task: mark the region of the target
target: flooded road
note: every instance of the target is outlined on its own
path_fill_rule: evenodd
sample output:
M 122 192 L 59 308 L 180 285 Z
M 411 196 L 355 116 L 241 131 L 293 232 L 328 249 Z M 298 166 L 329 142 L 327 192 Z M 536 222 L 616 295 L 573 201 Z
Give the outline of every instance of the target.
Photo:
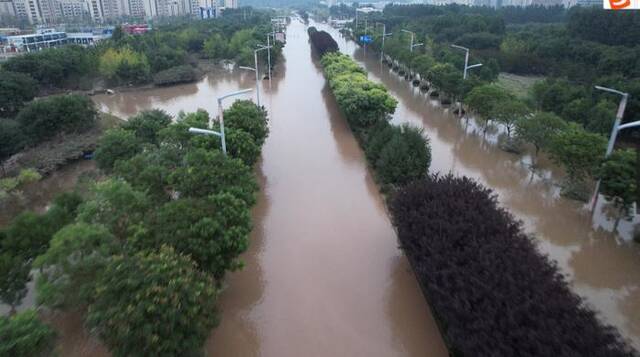
M 207 341 L 206 352 L 211 356 L 445 356 L 447 352 L 406 260 L 397 247 L 397 241 L 377 188 L 367 170 L 363 154 L 337 108 L 318 63 L 311 53 L 305 25 L 294 21 L 289 27 L 283 61 L 279 64 L 272 83 L 263 80 L 261 98 L 269 113 L 271 131 L 256 169 L 261 182 L 261 193 L 253 212 L 254 226 L 250 248 L 244 255 L 245 269 L 229 275 L 227 288 L 221 297 L 222 322 Z M 143 109 L 160 108 L 172 114 L 204 108 L 213 114 L 216 110 L 215 98 L 228 92 L 254 86 L 251 74 L 221 72 L 212 74 L 199 83 L 113 95 L 94 97 L 102 109 L 122 117 L 130 116 Z
M 464 175 L 474 178 L 495 190 L 501 203 L 519 219 L 523 221 L 525 230 L 535 235 L 542 251 L 558 262 L 559 266 L 572 282 L 575 291 L 586 299 L 605 321 L 617 327 L 620 331 L 636 348 L 640 350 L 640 245 L 629 241 L 633 224 L 639 222 L 639 216 L 635 217 L 633 222 L 620 222 L 620 230 L 624 240 L 611 233 L 614 220 L 608 212 L 601 197 L 592 223 L 591 213 L 580 203 L 560 197 L 558 183 L 562 173 L 542 156 L 538 163 L 539 169 L 534 173 L 530 170 L 531 156 L 506 153 L 496 146 L 497 132 L 490 130 L 485 138 L 472 119 L 468 122 L 455 116 L 420 92 L 379 62 L 379 55 L 361 48 L 354 43 L 345 39 L 334 29 L 319 24 L 319 29 L 327 30 L 338 42 L 342 51 L 352 56 L 367 69 L 372 80 L 383 83 L 399 102 L 393 121 L 397 123 L 406 122 L 423 128 L 431 140 L 432 154 L 431 171 Z

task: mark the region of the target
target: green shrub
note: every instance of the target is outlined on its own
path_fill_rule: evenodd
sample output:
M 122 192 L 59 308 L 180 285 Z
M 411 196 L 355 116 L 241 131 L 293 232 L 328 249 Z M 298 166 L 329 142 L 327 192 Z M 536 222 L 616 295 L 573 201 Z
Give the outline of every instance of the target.
M 53 329 L 40 321 L 34 310 L 28 310 L 9 317 L 0 317 L 0 356 L 35 357 L 46 355 L 52 350 L 56 335 Z
M 0 119 L 0 162 L 8 158 L 23 149 L 27 141 L 27 139 L 17 121 L 6 119 Z
M 249 100 L 236 100 L 230 108 L 224 111 L 224 121 L 225 127 L 242 130 L 250 134 L 254 139 L 256 144 L 261 147 L 269 133 L 268 124 L 267 112 Z
M 40 268 L 42 272 L 37 279 L 38 302 L 51 307 L 83 307 L 93 301 L 95 292 L 95 281 L 100 272 L 104 269 L 110 257 L 119 251 L 119 247 L 113 235 L 103 225 L 92 225 L 80 222 L 68 225 L 55 234 L 47 251 L 36 259 L 34 266 Z
M 397 131 L 383 148 L 380 153 L 375 165 L 376 173 L 378 178 L 382 184 L 402 185 L 415 180 L 423 178 L 427 175 L 431 160 L 431 156 L 429 142 L 422 134 L 422 129 L 404 125 L 401 131 Z
M 141 142 L 146 143 L 157 144 L 157 138 L 159 131 L 167 127 L 172 121 L 172 117 L 162 110 L 154 109 L 156 110 L 151 110 L 143 111 L 136 115 L 130 118 L 123 124 L 122 128 L 134 132 L 135 135 Z
M 153 78 L 155 84 L 161 86 L 183 83 L 191 82 L 197 80 L 197 75 L 195 70 L 189 65 L 180 65 L 182 66 L 173 67 L 159 72 L 154 75 Z
M 387 144 L 401 129 L 397 126 L 391 125 L 386 121 L 382 121 L 371 129 L 368 134 L 365 147 L 365 154 L 368 162 L 374 167 L 378 159 L 382 150 Z
M 140 140 L 136 137 L 134 132 L 123 129 L 109 129 L 103 136 L 98 143 L 95 153 L 95 157 L 97 165 L 100 169 L 107 171 L 111 171 L 118 160 L 125 160 L 132 157 L 142 150 L 142 146 Z
M 95 124 L 97 117 L 97 112 L 93 103 L 88 97 L 80 95 L 61 95 L 49 97 L 31 102 L 19 112 L 16 118 L 28 140 L 31 145 L 39 143 L 56 135 L 62 132 L 83 132 L 92 128 Z
M 96 301 L 90 305 L 87 319 L 89 324 L 98 333 L 115 357 L 124 356 L 194 356 L 201 354 L 201 349 L 211 330 L 217 323 L 216 299 L 218 292 L 212 278 L 199 270 L 196 265 L 189 257 L 176 253 L 173 248 L 164 246 L 155 252 L 141 252 L 132 256 L 122 255 L 114 256 L 96 283 Z

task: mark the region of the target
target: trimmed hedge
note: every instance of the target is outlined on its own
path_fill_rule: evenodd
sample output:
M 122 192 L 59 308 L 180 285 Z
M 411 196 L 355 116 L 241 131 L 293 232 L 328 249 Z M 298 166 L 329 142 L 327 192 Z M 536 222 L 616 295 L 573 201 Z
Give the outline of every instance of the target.
M 390 209 L 401 247 L 407 255 L 434 312 L 453 355 L 458 356 L 634 356 L 633 350 L 625 344 L 615 329 L 598 321 L 594 311 L 588 308 L 579 296 L 574 294 L 554 263 L 538 251 L 532 238 L 523 233 L 521 226 L 505 209 L 498 206 L 497 198 L 491 190 L 468 178 L 448 176 L 432 176 L 412 183 L 399 190 L 390 201 Z
M 324 67 L 324 71 L 339 106 L 343 111 L 354 133 L 365 150 L 366 158 L 383 190 L 392 187 L 404 184 L 413 180 L 424 178 L 427 174 L 431 159 L 430 147 L 428 139 L 424 137 L 420 129 L 406 125 L 400 127 L 388 123 L 389 115 L 394 112 L 397 101 L 389 95 L 384 86 L 368 80 L 364 70 L 348 56 L 338 53 L 328 53 L 323 56 L 321 61 Z
M 311 42 L 317 51 L 320 57 L 329 52 L 338 52 L 339 48 L 336 42 L 329 33 L 323 31 L 319 31 L 313 26 L 308 28 L 308 32 Z

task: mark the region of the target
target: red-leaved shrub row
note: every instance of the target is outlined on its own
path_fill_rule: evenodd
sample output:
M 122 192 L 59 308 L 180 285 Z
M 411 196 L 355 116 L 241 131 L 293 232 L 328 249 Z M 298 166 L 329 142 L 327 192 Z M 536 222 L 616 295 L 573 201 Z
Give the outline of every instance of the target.
M 523 233 L 520 222 L 516 221 L 509 212 L 498 206 L 496 197 L 491 190 L 466 177 L 432 176 L 424 180 L 416 181 L 398 190 L 390 202 L 390 209 L 402 248 L 410 261 L 440 326 L 452 354 L 456 356 L 554 356 L 633 356 L 637 354 L 622 339 L 615 329 L 600 322 L 593 311 L 572 291 L 554 263 L 538 251 L 533 240 Z
M 330 52 L 336 52 L 340 50 L 336 42 L 328 32 L 322 31 L 318 31 L 314 26 L 308 28 L 308 33 L 311 41 L 313 45 L 318 52 L 319 57 L 322 57 L 325 53 Z

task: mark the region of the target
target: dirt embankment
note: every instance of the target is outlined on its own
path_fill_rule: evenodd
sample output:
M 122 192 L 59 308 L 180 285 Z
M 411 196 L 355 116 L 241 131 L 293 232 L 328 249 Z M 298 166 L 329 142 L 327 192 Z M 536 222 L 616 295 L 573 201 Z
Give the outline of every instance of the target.
M 99 139 L 107 129 L 120 125 L 122 119 L 107 113 L 100 113 L 99 119 L 94 127 L 87 131 L 82 133 L 69 133 L 61 134 L 50 140 L 44 142 L 38 145 L 24 150 L 12 156 L 1 164 L 0 174 L 0 178 L 14 176 L 23 169 L 32 168 L 38 171 L 42 176 L 46 176 L 65 164 L 82 158 L 85 154 L 93 152 Z

